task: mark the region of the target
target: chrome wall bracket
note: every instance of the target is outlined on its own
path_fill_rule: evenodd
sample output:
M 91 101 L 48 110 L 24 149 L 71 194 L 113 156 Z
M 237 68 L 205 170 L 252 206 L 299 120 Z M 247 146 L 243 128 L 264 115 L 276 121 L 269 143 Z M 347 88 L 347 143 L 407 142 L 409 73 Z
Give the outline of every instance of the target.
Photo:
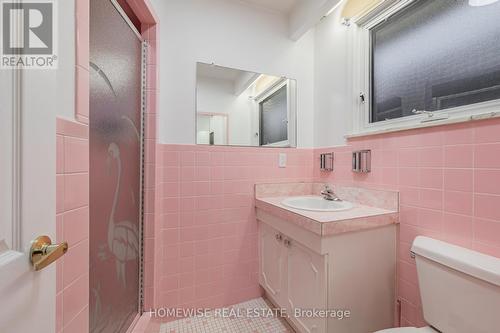
M 331 153 L 326 153 L 320 154 L 320 170 L 323 171 L 328 171 L 330 172 L 334 170 L 334 154 L 333 152 Z
M 352 155 L 352 171 L 358 173 L 367 173 L 371 172 L 371 150 L 362 150 L 358 151 L 354 151 Z

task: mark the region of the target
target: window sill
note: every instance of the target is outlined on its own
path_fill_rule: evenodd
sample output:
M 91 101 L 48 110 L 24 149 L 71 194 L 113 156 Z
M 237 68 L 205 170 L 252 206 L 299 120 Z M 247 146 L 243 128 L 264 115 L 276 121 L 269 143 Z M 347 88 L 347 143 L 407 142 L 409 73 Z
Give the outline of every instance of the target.
M 377 129 L 367 129 L 356 132 L 350 133 L 344 136 L 346 139 L 350 139 L 384 134 L 398 132 L 427 128 L 433 127 L 450 125 L 454 124 L 472 122 L 489 119 L 500 118 L 500 112 L 490 112 L 486 113 L 459 117 L 452 118 L 430 122 L 414 124 L 407 124 L 398 126 L 388 127 Z

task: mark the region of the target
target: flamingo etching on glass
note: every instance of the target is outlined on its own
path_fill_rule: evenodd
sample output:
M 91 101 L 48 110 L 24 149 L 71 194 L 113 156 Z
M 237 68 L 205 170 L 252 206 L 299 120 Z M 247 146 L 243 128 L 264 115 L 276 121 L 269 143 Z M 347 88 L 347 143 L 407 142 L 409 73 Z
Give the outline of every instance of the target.
M 108 224 L 108 245 L 110 252 L 114 255 L 116 263 L 117 279 L 126 287 L 126 277 L 125 270 L 127 261 L 135 260 L 138 256 L 139 248 L 138 231 L 136 226 L 130 221 L 126 221 L 115 222 L 115 214 L 120 192 L 120 187 L 122 172 L 122 165 L 119 148 L 116 143 L 111 143 L 108 148 L 108 157 L 116 161 L 117 163 L 117 180 L 113 202 Z

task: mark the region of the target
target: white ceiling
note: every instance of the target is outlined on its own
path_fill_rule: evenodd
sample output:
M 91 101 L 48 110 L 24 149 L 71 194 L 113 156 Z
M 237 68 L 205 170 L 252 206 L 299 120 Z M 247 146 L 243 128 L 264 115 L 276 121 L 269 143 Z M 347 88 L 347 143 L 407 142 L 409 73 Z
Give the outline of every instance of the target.
M 270 10 L 275 12 L 279 12 L 285 14 L 289 14 L 297 4 L 308 0 L 232 0 L 237 1 L 245 3 L 261 8 Z
M 230 68 L 213 65 L 199 63 L 197 67 L 197 76 L 202 77 L 212 78 L 226 80 L 234 82 L 239 78 L 244 75 L 249 74 L 255 74 L 248 72 L 244 71 Z

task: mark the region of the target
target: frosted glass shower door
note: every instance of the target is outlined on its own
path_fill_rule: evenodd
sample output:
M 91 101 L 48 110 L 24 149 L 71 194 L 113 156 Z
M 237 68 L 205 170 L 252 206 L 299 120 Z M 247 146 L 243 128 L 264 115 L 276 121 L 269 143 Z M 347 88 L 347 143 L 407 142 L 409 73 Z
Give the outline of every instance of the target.
M 90 7 L 90 266 L 90 332 L 95 333 L 120 333 L 126 331 L 139 313 L 140 293 L 141 218 L 142 196 L 141 182 L 142 112 L 142 41 L 110 0 L 90 0 Z

